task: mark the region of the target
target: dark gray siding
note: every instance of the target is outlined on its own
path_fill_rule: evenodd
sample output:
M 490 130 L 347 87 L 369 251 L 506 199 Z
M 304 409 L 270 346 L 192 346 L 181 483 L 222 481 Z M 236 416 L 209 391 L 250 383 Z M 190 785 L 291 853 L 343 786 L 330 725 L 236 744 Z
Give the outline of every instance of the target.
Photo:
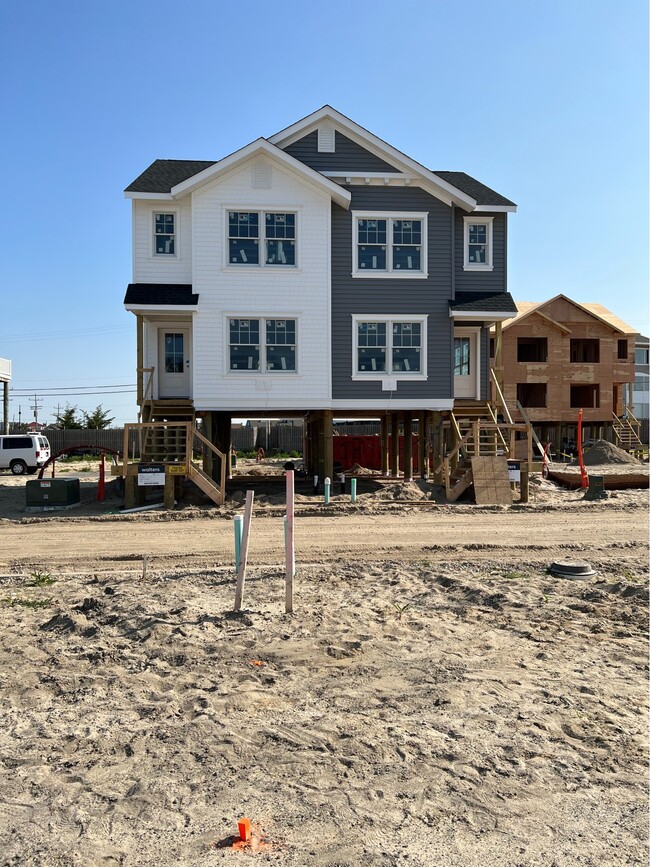
M 335 153 L 318 153 L 318 133 L 315 131 L 285 148 L 284 151 L 317 171 L 356 171 L 380 172 L 384 171 L 392 173 L 401 171 L 390 165 L 340 133 L 335 132 Z
M 483 214 L 479 212 L 468 214 L 459 208 L 455 208 L 455 291 L 481 291 L 485 290 L 487 294 L 506 291 L 507 287 L 506 272 L 506 233 L 507 229 L 505 213 Z M 493 271 L 464 271 L 464 216 L 486 216 L 493 217 Z
M 398 399 L 427 400 L 451 399 L 452 393 L 452 341 L 453 325 L 449 315 L 449 301 L 451 297 L 451 208 L 418 188 L 370 187 L 349 187 L 353 198 L 350 212 L 332 205 L 332 395 L 335 400 L 359 399 L 361 408 L 363 399 L 387 399 L 390 393 L 382 391 L 381 382 L 352 381 L 352 314 L 369 314 L 428 315 L 427 350 L 427 382 L 399 381 L 394 397 Z M 428 211 L 428 279 L 370 278 L 352 278 L 352 210 L 393 211 Z

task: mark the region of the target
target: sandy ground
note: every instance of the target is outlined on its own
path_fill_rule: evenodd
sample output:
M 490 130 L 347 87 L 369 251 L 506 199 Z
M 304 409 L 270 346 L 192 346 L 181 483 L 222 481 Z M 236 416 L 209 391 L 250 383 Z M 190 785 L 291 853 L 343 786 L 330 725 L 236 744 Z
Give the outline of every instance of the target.
M 0 768 L 0 865 L 145 865 L 206 867 L 221 864 L 331 865 L 422 865 L 530 867 L 647 864 L 647 641 L 648 491 L 621 491 L 595 502 L 535 478 L 529 504 L 505 507 L 445 506 L 436 491 L 416 483 L 366 487 L 355 505 L 339 494 L 328 508 L 305 493 L 297 497 L 295 614 L 285 615 L 281 497 L 258 486 L 243 613 L 234 616 L 233 517 L 242 507 L 235 489 L 221 510 L 197 501 L 170 513 L 117 514 L 119 500 L 94 501 L 93 468 L 87 473 L 81 509 L 35 517 L 24 515 L 24 479 L 0 477 Z M 553 577 L 545 568 L 557 559 L 585 559 L 597 573 L 580 581 Z M 245 814 L 254 823 L 253 847 L 237 849 L 237 819 Z

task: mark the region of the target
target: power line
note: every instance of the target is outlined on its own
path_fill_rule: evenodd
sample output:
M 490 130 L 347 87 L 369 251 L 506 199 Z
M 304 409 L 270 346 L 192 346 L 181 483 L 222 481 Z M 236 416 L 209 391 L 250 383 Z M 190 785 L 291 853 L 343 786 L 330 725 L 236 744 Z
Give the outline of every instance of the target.
M 40 393 L 46 394 L 51 392 L 59 394 L 68 391 L 73 391 L 76 393 L 89 390 L 94 390 L 94 393 L 99 393 L 99 391 L 107 389 L 134 389 L 137 385 L 133 383 L 121 383 L 119 384 L 93 385 L 87 386 L 80 385 L 74 386 L 50 387 L 43 388 L 37 387 L 36 390 Z M 35 391 L 34 387 L 29 388 L 24 387 L 20 388 L 11 388 L 10 391 L 16 394 L 31 394 Z
M 55 396 L 69 397 L 74 396 L 87 396 L 117 394 L 132 394 L 136 392 L 136 388 L 128 388 L 130 389 L 97 391 L 53 391 L 44 393 L 40 392 L 43 396 L 49 398 Z M 15 398 L 23 398 L 32 396 L 33 392 L 17 392 L 10 389 L 10 394 Z

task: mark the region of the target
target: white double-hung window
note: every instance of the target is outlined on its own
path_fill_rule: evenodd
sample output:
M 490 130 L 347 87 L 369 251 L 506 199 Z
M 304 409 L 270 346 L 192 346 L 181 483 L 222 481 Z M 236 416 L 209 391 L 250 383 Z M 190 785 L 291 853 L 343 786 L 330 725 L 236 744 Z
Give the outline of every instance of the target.
M 427 214 L 423 212 L 408 212 L 390 213 L 355 211 L 353 215 L 353 277 L 425 277 L 427 269 Z
M 426 317 L 359 316 L 353 316 L 353 378 L 379 378 L 385 376 L 397 377 L 401 379 L 412 378 L 421 378 L 426 376 Z
M 493 270 L 493 217 L 464 217 L 464 270 L 489 271 Z
M 287 319 L 256 317 L 257 318 L 229 318 L 228 323 L 228 364 L 230 372 L 283 373 L 297 373 L 297 319 Z
M 175 256 L 176 228 L 176 217 L 175 213 L 156 213 L 154 215 L 154 255 Z
M 228 256 L 228 264 L 234 266 L 253 266 L 272 267 L 283 266 L 296 267 L 296 236 L 297 230 L 295 213 L 268 211 L 228 211 L 228 236 L 227 240 Z

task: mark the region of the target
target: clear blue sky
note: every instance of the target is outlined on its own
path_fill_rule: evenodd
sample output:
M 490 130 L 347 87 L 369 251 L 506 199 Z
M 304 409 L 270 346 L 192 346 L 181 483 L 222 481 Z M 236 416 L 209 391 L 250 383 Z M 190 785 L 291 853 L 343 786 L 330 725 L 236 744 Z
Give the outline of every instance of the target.
M 40 395 L 39 419 L 51 421 L 59 403 L 91 410 L 100 403 L 120 423 L 136 419 L 135 395 L 110 387 L 135 384 L 135 322 L 121 305 L 131 274 L 130 204 L 121 191 L 156 158 L 218 159 L 260 136 L 268 136 L 327 103 L 428 167 L 467 172 L 519 204 L 519 212 L 509 218 L 509 289 L 517 300 L 542 301 L 561 291 L 579 301 L 602 303 L 642 333 L 648 333 L 648 180 L 647 5 L 645 0 L 546 0 L 542 3 L 513 0 L 476 0 L 284 2 L 195 0 L 167 4 L 146 0 L 2 0 L 0 7 L 0 160 L 5 208 L 0 244 L 0 356 L 14 361 L 10 418 L 33 418 L 26 390 Z

